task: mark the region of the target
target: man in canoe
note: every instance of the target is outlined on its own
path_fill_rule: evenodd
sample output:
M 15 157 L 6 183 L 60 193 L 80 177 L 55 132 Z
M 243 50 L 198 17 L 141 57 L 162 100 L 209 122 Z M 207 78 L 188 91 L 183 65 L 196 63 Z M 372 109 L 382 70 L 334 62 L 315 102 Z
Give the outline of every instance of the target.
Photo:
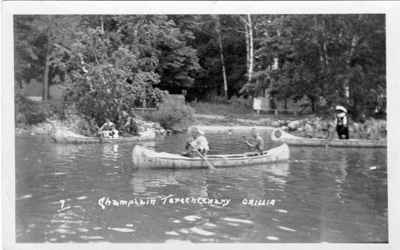
M 336 130 L 339 139 L 349 139 L 349 131 L 348 122 L 347 109 L 342 106 L 336 106 L 335 111 L 335 118 Z
M 105 138 L 116 138 L 120 135 L 118 135 L 118 131 L 114 123 L 110 121 L 111 120 L 107 118 L 106 117 L 105 122 L 99 129 L 99 135 Z
M 246 139 L 245 142 L 248 146 L 254 150 L 256 150 L 258 154 L 263 154 L 264 148 L 264 139 L 259 135 L 258 131 L 254 128 L 252 128 L 251 133 L 251 138 L 248 140 L 244 137 Z
M 209 146 L 207 138 L 205 137 L 205 133 L 197 127 L 193 127 L 189 132 L 191 136 L 191 140 L 187 142 L 185 148 L 187 152 L 182 154 L 185 156 L 189 156 L 192 157 L 197 155 L 200 153 L 203 157 L 207 154 L 209 150 Z

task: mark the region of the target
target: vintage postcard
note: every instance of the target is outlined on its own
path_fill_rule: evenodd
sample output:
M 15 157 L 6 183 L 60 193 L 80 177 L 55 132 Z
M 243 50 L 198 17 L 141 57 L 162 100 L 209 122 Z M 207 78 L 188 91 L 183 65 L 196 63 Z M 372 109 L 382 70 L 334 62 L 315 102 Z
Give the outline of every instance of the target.
M 114 248 L 151 247 L 167 248 L 176 244 L 192 243 L 188 247 L 218 246 L 231 247 L 264 247 L 285 248 L 311 247 L 322 248 L 348 247 L 346 243 L 359 243 L 351 249 L 394 249 L 398 203 L 395 189 L 399 176 L 396 161 L 396 110 L 398 90 L 395 83 L 399 59 L 398 4 L 393 2 L 190 2 L 33 2 L 3 2 L 2 29 L 2 116 L 3 249 L 40 248 L 110 247 Z

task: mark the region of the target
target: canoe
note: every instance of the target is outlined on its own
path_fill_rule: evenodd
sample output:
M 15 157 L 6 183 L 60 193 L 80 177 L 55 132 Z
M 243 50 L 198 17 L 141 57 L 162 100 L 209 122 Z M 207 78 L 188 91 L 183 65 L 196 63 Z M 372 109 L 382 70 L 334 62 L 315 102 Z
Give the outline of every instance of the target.
M 176 154 L 161 152 L 157 152 L 139 145 L 136 145 L 132 152 L 133 166 L 140 168 L 161 168 L 182 169 L 187 168 L 191 169 L 198 168 L 208 168 L 208 165 L 205 160 L 198 157 L 187 157 Z M 208 155 L 207 159 L 215 168 L 256 165 L 286 161 L 289 159 L 289 148 L 285 143 L 279 146 L 266 151 L 261 155 L 253 153 L 218 155 Z
M 335 139 L 329 140 L 327 139 L 309 138 L 300 137 L 292 135 L 280 129 L 274 129 L 271 134 L 272 141 L 286 143 L 291 146 L 322 146 L 352 148 L 352 147 L 357 148 L 386 148 L 387 144 L 386 140 L 377 140 L 355 139 Z
M 112 143 L 135 142 L 139 142 L 144 141 L 155 140 L 156 136 L 157 135 L 153 132 L 147 132 L 137 136 L 123 137 L 121 136 L 117 138 L 112 138 L 90 137 L 77 134 L 72 134 L 70 133 L 66 135 L 65 133 L 63 134 L 58 133 L 51 135 L 52 140 L 57 143 L 74 144 L 79 144 L 102 143 Z

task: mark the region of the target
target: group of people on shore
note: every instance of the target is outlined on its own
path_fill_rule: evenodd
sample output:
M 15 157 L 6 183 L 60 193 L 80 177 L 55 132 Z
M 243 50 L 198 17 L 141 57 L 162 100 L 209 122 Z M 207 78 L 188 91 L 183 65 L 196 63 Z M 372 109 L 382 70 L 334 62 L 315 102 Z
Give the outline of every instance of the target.
M 137 135 L 138 130 L 137 125 L 135 121 L 135 116 L 133 113 L 129 113 L 125 111 L 122 111 L 120 116 L 118 120 L 120 125 L 118 131 L 116 124 L 113 122 L 108 118 L 105 119 L 105 123 L 98 129 L 98 133 L 100 137 L 109 138 L 117 138 L 121 135 Z

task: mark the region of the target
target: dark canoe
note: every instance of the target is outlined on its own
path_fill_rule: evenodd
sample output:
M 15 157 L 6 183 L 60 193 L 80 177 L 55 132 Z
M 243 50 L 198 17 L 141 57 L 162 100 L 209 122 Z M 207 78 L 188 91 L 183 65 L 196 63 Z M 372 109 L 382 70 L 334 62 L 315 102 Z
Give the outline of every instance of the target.
M 291 146 L 317 146 L 315 147 L 322 146 L 352 148 L 387 148 L 387 140 L 377 140 L 355 139 L 350 139 L 346 140 L 334 139 L 330 140 L 326 139 L 308 138 L 300 137 L 289 134 L 280 129 L 274 129 L 271 134 L 272 141 L 286 143 Z
M 187 157 L 176 154 L 161 152 L 157 152 L 139 145 L 136 145 L 133 150 L 132 157 L 134 167 L 141 168 L 164 168 L 175 169 L 208 168 L 208 165 L 205 160 L 198 157 Z M 289 158 L 289 147 L 285 144 L 283 144 L 278 147 L 276 147 L 264 152 L 261 156 L 253 153 L 218 155 L 208 155 L 207 159 L 215 168 L 228 167 L 235 167 L 257 165 L 287 161 Z
M 79 144 L 102 143 L 112 143 L 135 142 L 139 142 L 144 141 L 155 140 L 156 136 L 154 132 L 151 133 L 145 133 L 139 136 L 122 137 L 114 138 L 89 137 L 81 135 L 76 134 L 72 134 L 64 135 L 56 134 L 51 136 L 54 142 L 58 143 L 73 144 Z

